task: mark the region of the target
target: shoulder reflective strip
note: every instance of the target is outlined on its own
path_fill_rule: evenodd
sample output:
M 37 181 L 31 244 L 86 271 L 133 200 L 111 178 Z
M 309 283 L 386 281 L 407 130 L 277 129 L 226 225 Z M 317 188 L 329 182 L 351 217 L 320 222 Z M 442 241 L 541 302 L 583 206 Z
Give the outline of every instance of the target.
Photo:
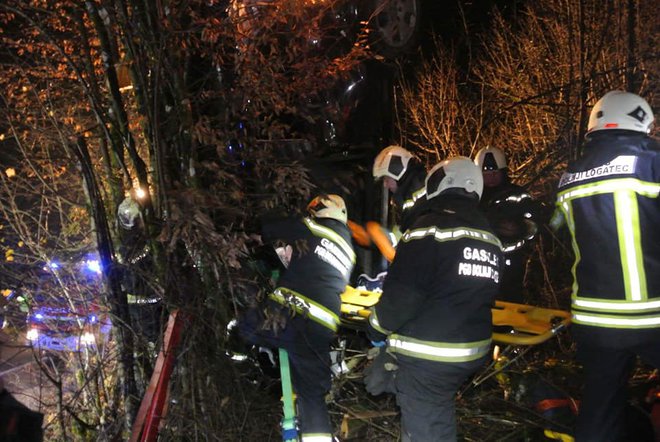
M 328 433 L 303 433 L 302 436 L 302 442 L 333 442 L 332 435 Z
M 528 194 L 526 193 L 522 193 L 518 195 L 511 195 L 506 197 L 505 201 L 508 202 L 519 202 L 525 199 L 529 199 L 532 197 Z
M 334 242 L 340 246 L 343 250 L 347 257 L 354 263 L 356 259 L 355 253 L 351 245 L 346 242 L 342 237 L 331 229 L 324 226 L 318 224 L 309 218 L 304 218 L 304 222 L 307 226 L 312 232 L 316 236 L 321 236 L 326 238 Z
M 436 240 L 441 242 L 455 240 L 467 237 L 487 242 L 502 248 L 500 240 L 494 235 L 485 231 L 461 228 L 441 230 L 435 227 L 424 229 L 419 229 L 407 231 L 402 237 L 403 242 L 407 242 L 411 240 L 420 239 L 429 236 L 433 236 Z
M 632 192 L 628 191 L 616 191 L 614 194 L 616 220 L 624 281 L 624 285 L 627 299 L 634 301 L 638 301 L 649 298 L 646 289 L 646 276 L 643 261 L 641 241 L 641 234 L 639 228 L 639 213 L 636 195 Z
M 660 299 L 644 302 L 617 301 L 597 300 L 592 300 L 578 297 L 572 301 L 575 307 L 594 310 L 617 312 L 641 312 L 649 310 L 660 310 Z
M 136 304 L 154 304 L 160 302 L 160 298 L 147 298 L 145 299 L 138 299 L 136 300 Z
M 391 335 L 388 339 L 388 343 L 393 351 L 410 356 L 429 360 L 451 362 L 464 362 L 478 359 L 485 355 L 489 352 L 491 340 L 489 339 L 475 342 L 458 344 L 450 343 L 444 343 L 416 340 L 411 338 L 395 335 Z
M 154 304 L 160 302 L 161 298 L 144 298 L 129 294 L 128 296 L 127 294 L 127 303 L 130 304 Z
M 412 208 L 417 200 L 426 195 L 426 189 L 427 188 L 423 187 L 412 193 L 411 198 L 405 201 L 402 206 L 402 210 L 406 210 Z
M 293 307 L 299 313 L 308 313 L 312 319 L 335 331 L 339 322 L 339 317 L 328 309 L 321 305 L 300 294 L 288 289 L 279 288 L 270 294 L 270 298 L 281 304 Z
M 503 246 L 502 251 L 505 253 L 507 253 L 518 249 L 524 245 L 525 245 L 525 241 L 523 240 L 521 240 L 514 244 L 507 246 Z
M 371 313 L 369 316 L 369 322 L 372 327 L 379 332 L 388 335 L 392 332 L 382 327 L 379 322 L 377 316 L 375 307 L 371 309 Z
M 598 326 L 608 328 L 653 328 L 660 327 L 660 316 L 643 317 L 633 318 L 620 318 L 586 314 L 580 313 L 573 313 L 573 322 L 578 324 Z
M 570 213 L 570 201 L 578 198 L 611 193 L 615 203 L 615 210 L 619 244 L 626 299 L 637 301 L 648 298 L 641 246 L 641 234 L 639 228 L 639 214 L 636 194 L 656 198 L 660 193 L 660 184 L 647 182 L 632 178 L 622 178 L 602 181 L 575 187 L 559 193 L 558 199 L 562 204 L 566 213 Z M 575 251 L 576 247 L 574 225 L 571 229 Z M 574 270 L 579 261 L 576 259 Z
M 633 191 L 641 195 L 652 198 L 657 198 L 660 193 L 660 184 L 648 182 L 633 178 L 621 178 L 602 181 L 597 182 L 574 187 L 558 193 L 557 197 L 560 202 L 577 198 L 606 193 L 612 193 L 616 191 Z

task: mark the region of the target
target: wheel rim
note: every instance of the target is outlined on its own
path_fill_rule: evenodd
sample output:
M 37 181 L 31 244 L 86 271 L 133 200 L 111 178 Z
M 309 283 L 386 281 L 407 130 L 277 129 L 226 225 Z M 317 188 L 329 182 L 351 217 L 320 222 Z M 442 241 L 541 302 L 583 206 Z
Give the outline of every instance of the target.
M 380 10 L 376 18 L 377 29 L 383 42 L 389 46 L 394 47 L 403 47 L 412 39 L 416 29 L 418 17 L 417 0 L 386 0 L 376 9 Z

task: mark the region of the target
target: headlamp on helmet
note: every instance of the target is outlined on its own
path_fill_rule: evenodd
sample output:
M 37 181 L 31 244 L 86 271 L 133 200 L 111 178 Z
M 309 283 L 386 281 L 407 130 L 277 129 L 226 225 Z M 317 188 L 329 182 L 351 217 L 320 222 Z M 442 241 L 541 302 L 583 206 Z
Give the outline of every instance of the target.
M 483 191 L 483 177 L 479 168 L 473 161 L 466 157 L 460 156 L 456 156 L 443 161 L 432 168 L 427 175 L 426 184 L 427 199 L 431 199 L 449 190 L 462 190 L 469 194 L 473 194 L 480 198 Z
M 480 149 L 475 157 L 474 163 L 483 171 L 489 171 L 506 169 L 507 165 L 506 158 L 502 150 L 498 148 L 490 146 Z

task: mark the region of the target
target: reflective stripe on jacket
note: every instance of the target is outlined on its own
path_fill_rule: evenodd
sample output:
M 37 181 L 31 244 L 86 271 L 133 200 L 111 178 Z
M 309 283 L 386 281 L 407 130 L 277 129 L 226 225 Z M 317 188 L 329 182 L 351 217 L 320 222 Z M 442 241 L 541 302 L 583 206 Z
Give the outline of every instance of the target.
M 410 197 L 403 202 L 402 207 L 402 211 L 406 211 L 412 208 L 417 201 L 422 197 L 426 196 L 426 190 L 425 185 L 412 193 Z
M 333 331 L 337 330 L 339 322 L 339 316 L 322 305 L 292 290 L 283 287 L 279 287 L 270 294 L 269 298 L 283 305 L 293 309 L 298 314 L 306 315 L 316 322 L 328 328 Z
M 327 255 L 334 265 L 338 268 L 343 270 L 343 274 L 346 279 L 349 278 L 356 260 L 356 255 L 351 244 L 330 228 L 322 225 L 310 218 L 304 218 L 303 222 L 315 236 L 327 239 L 338 246 L 340 250 L 335 250 L 329 243 L 323 244 L 331 249 Z
M 585 157 L 570 165 L 560 182 L 556 205 L 570 231 L 575 258 L 572 270 L 574 278 L 572 301 L 573 322 L 585 326 L 626 329 L 660 328 L 660 187 L 660 151 L 651 147 L 649 141 L 641 136 L 599 136 L 587 144 Z
M 300 442 L 333 442 L 333 438 L 331 434 L 325 433 L 303 433 L 302 436 L 302 441 Z
M 491 230 L 485 217 L 478 209 L 476 200 L 458 196 L 446 195 L 427 200 L 420 209 L 421 215 L 407 232 L 403 235 L 395 257 L 385 279 L 381 298 L 373 308 L 369 320 L 368 336 L 375 341 L 388 340 L 390 351 L 406 356 L 433 361 L 458 363 L 477 360 L 489 353 L 492 331 L 492 316 L 491 309 L 497 290 L 502 261 L 501 243 Z
M 390 351 L 409 356 L 427 360 L 447 362 L 465 362 L 479 359 L 486 355 L 490 350 L 491 338 L 474 342 L 460 343 L 453 343 L 426 341 L 413 338 L 393 333 L 380 326 L 375 308 L 369 318 L 370 325 L 376 330 L 384 334 L 389 335 L 387 339 Z
M 279 286 L 297 295 L 302 296 L 303 304 L 317 305 L 337 316 L 340 311 L 340 295 L 345 289 L 355 262 L 355 253 L 351 245 L 350 232 L 345 224 L 331 218 L 286 218 L 271 221 L 263 226 L 262 232 L 265 242 L 283 241 L 292 247 L 290 263 L 277 282 Z M 336 325 L 333 320 L 328 320 L 323 313 L 313 317 L 335 331 Z M 279 296 L 276 301 L 281 301 L 283 296 Z
M 460 343 L 453 343 L 424 341 L 396 334 L 393 334 L 388 337 L 388 343 L 391 351 L 409 356 L 427 360 L 447 362 L 466 362 L 476 360 L 481 358 L 488 354 L 490 349 L 491 339 L 472 342 Z

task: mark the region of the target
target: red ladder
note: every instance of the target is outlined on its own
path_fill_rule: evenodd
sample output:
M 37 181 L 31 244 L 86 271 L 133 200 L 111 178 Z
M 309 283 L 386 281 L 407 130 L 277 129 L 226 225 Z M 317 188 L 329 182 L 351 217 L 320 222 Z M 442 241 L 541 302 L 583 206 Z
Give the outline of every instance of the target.
M 183 316 L 178 310 L 173 310 L 170 315 L 165 333 L 163 346 L 157 358 L 153 373 L 148 387 L 143 398 L 131 432 L 130 442 L 156 442 L 158 434 L 160 421 L 165 415 L 164 410 L 168 393 L 168 386 L 174 364 L 175 351 L 180 341 L 182 326 L 184 321 Z

